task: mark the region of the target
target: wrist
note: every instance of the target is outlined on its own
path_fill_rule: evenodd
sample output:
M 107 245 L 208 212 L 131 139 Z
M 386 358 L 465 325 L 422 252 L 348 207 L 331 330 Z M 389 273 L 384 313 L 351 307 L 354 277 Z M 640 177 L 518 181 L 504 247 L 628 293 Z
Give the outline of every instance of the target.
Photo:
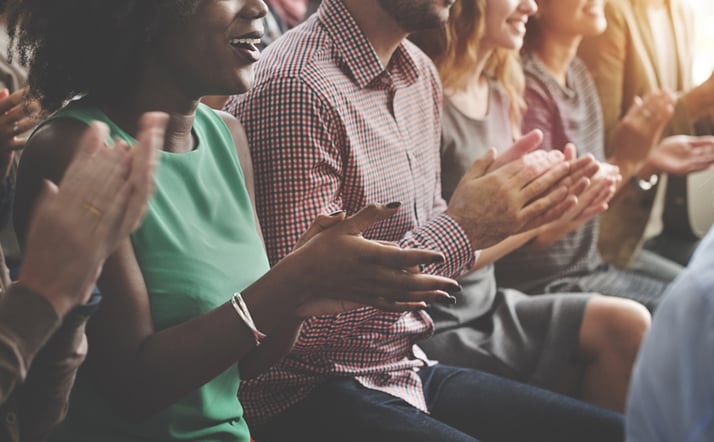
M 30 277 L 26 277 L 21 273 L 16 284 L 16 285 L 24 290 L 29 291 L 41 297 L 47 301 L 54 310 L 58 317 L 64 318 L 76 303 L 72 302 L 71 297 L 63 295 L 47 284 L 44 284 Z
M 707 83 L 703 83 L 698 86 L 691 89 L 682 95 L 681 99 L 689 115 L 691 120 L 697 120 L 706 114 L 714 105 L 714 94 L 708 87 Z

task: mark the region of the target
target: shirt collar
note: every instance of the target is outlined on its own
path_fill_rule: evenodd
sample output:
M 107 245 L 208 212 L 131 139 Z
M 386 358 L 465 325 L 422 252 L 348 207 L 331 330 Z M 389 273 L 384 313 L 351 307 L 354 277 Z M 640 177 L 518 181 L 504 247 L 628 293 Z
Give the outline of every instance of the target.
M 394 82 L 396 86 L 410 85 L 416 82 L 418 78 L 418 69 L 412 55 L 404 42 L 400 44 L 392 57 L 386 70 L 383 67 L 373 47 L 341 0 L 324 0 L 321 4 L 319 10 L 319 19 L 334 43 L 342 63 L 343 70 L 349 71 L 357 85 L 361 88 L 376 84 L 385 84 L 383 78 Z

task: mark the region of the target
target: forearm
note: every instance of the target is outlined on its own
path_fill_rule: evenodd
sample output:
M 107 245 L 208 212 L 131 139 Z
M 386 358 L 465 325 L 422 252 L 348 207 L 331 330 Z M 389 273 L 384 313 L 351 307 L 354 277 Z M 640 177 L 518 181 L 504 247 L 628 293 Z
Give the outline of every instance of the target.
M 84 331 L 87 317 L 78 316 L 74 317 L 70 313 L 63 324 L 36 359 L 29 374 L 19 399 L 21 419 L 21 435 L 28 440 L 44 440 L 52 428 L 64 419 L 68 408 L 69 398 L 77 371 L 84 360 L 87 352 L 87 343 Z
M 532 230 L 519 234 L 511 236 L 496 245 L 483 250 L 481 252 L 479 256 L 474 269 L 482 268 L 497 261 L 514 250 L 518 249 L 536 236 L 540 229 L 532 229 Z
M 286 321 L 283 327 L 275 331 L 261 342 L 260 346 L 242 358 L 239 364 L 241 379 L 247 379 L 254 378 L 274 364 L 278 362 L 290 352 L 298 338 L 303 322 L 301 319 L 295 318 L 293 321 Z
M 579 228 L 590 219 L 585 219 L 581 220 L 564 223 L 561 222 L 546 226 L 542 230 L 541 228 L 530 246 L 533 251 L 541 251 L 546 249 L 569 233 Z
M 0 403 L 4 402 L 13 392 L 16 386 L 24 381 L 27 376 L 34 358 L 59 326 L 61 320 L 49 303 L 41 296 L 14 284 L 0 300 Z
M 255 339 L 250 328 L 240 318 L 229 301 L 231 293 L 227 293 L 225 304 L 186 322 L 155 332 L 147 330 L 125 342 L 115 342 L 116 327 L 102 328 L 95 323 L 103 320 L 99 315 L 91 325 L 89 332 L 93 342 L 113 342 L 111 347 L 105 345 L 93 348 L 88 362 L 93 374 L 102 376 L 97 382 L 130 419 L 141 420 L 154 415 L 216 377 L 237 363 L 255 349 Z M 296 317 L 295 312 L 298 301 L 294 294 L 289 275 L 290 269 L 269 272 L 249 287 L 242 291 L 242 295 L 258 329 L 268 336 L 279 336 L 282 326 Z M 113 376 L 113 382 L 106 382 L 106 375 Z

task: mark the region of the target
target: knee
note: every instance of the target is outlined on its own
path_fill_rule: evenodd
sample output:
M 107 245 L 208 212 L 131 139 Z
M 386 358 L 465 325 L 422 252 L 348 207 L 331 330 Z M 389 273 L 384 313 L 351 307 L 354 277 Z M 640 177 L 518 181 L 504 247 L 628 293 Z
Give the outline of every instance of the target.
M 648 310 L 641 304 L 628 299 L 602 296 L 594 296 L 589 303 L 585 312 L 581 332 L 581 346 L 585 351 L 593 356 L 607 352 L 615 352 L 621 357 L 633 361 L 639 349 L 641 343 L 651 323 L 651 316 Z

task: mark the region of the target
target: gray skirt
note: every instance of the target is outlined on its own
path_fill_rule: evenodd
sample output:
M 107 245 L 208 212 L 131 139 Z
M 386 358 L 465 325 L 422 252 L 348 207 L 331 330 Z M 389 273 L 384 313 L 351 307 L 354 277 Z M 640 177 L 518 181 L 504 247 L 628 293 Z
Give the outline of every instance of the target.
M 498 289 L 492 308 L 478 318 L 459 326 L 440 330 L 438 324 L 434 336 L 418 344 L 429 357 L 447 365 L 478 369 L 552 390 L 558 390 L 564 376 L 579 368 L 576 358 L 580 329 L 587 304 L 594 294 L 573 293 L 531 296 L 512 289 Z

